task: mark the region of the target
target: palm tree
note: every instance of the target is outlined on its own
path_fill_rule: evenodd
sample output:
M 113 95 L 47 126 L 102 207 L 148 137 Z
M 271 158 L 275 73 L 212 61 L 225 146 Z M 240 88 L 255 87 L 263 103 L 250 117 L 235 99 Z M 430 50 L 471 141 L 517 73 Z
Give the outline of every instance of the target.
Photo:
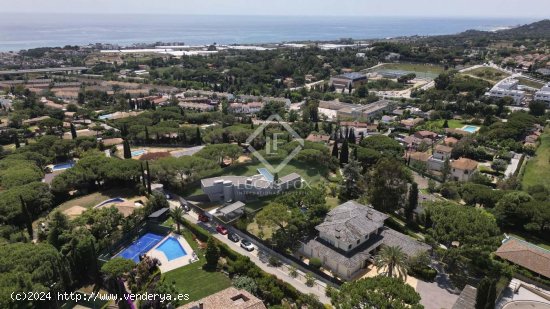
M 406 279 L 407 275 L 407 256 L 400 247 L 384 246 L 379 252 L 375 259 L 375 266 L 378 267 L 378 272 L 383 272 L 386 276 L 391 277 L 397 277 L 402 280 Z
M 180 224 L 182 224 L 184 220 L 184 211 L 182 207 L 181 206 L 177 206 L 179 207 L 176 207 L 170 211 L 170 215 L 176 224 L 177 226 L 177 232 L 180 233 Z

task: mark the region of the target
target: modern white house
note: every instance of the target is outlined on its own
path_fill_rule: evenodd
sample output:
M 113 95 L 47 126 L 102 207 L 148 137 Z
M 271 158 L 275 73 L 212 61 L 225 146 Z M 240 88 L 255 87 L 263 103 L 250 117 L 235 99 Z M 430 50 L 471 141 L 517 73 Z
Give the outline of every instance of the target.
M 534 100 L 543 101 L 547 103 L 549 108 L 550 108 L 550 82 L 546 84 L 540 89 L 540 90 L 535 93 Z
M 372 262 L 375 255 L 382 245 L 399 247 L 410 257 L 429 250 L 429 246 L 406 235 L 384 226 L 384 222 L 389 216 L 370 207 L 353 201 L 349 201 L 338 206 L 329 212 L 323 222 L 315 227 L 319 235 L 302 243 L 297 253 L 310 259 L 315 258 L 320 260 L 324 268 L 329 270 L 344 280 L 351 280 Z
M 445 164 L 445 161 L 450 159 L 452 151 L 452 147 L 442 145 L 435 146 L 432 156 L 428 159 L 427 165 L 428 164 L 428 170 L 442 171 Z
M 239 201 L 244 202 L 250 197 L 269 196 L 300 187 L 302 182 L 301 176 L 296 173 L 292 173 L 280 178 L 278 181 L 275 181 L 274 176 L 265 169 L 259 169 L 258 171 L 260 174 L 252 176 L 224 176 L 202 179 L 201 184 L 203 191 L 208 197 L 210 201 L 223 202 L 232 202 Z
M 521 103 L 525 96 L 525 92 L 521 90 L 518 90 L 518 86 L 519 82 L 517 79 L 512 78 L 508 78 L 496 83 L 490 91 L 485 93 L 486 96 L 502 98 L 505 97 L 510 97 L 514 100 L 515 104 Z

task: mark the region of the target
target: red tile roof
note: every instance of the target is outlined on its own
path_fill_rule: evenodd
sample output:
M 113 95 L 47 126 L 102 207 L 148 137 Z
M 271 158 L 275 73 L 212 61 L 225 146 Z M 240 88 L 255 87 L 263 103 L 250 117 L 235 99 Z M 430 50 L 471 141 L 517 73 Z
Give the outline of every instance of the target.
M 550 278 L 550 251 L 544 249 L 522 240 L 512 237 L 508 237 L 496 251 L 496 255 L 506 260 L 523 267 L 548 278 Z

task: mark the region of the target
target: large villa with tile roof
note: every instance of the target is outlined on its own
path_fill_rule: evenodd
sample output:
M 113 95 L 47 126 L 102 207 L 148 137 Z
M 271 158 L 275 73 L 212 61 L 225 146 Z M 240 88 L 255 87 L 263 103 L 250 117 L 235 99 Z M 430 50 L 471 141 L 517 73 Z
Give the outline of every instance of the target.
M 324 221 L 315 227 L 319 233 L 317 237 L 308 240 L 302 243 L 298 253 L 308 258 L 317 258 L 322 262 L 323 267 L 330 270 L 339 277 L 349 281 L 355 277 L 373 261 L 374 256 L 382 245 L 399 247 L 410 257 L 429 250 L 429 246 L 406 235 L 384 226 L 387 215 L 376 210 L 370 206 L 366 206 L 353 201 L 349 201 L 331 210 Z

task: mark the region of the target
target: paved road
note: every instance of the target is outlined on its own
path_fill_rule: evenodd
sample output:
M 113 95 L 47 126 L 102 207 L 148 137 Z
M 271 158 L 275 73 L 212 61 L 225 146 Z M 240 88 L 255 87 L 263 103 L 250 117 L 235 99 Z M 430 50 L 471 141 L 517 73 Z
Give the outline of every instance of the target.
M 330 304 L 330 299 L 325 294 L 325 284 L 317 281 L 313 287 L 310 287 L 305 284 L 305 274 L 298 269 L 298 276 L 294 278 L 288 274 L 288 266 L 283 261 L 281 267 L 275 267 L 268 265 L 266 258 L 260 258 L 258 248 L 258 244 L 255 244 L 255 251 L 249 252 L 240 247 L 239 243 L 235 243 L 231 241 L 225 236 L 218 233 L 216 231 L 210 224 L 197 221 L 197 216 L 194 212 L 190 212 L 185 215 L 185 219 L 206 229 L 218 240 L 226 244 L 233 250 L 244 256 L 248 256 L 252 262 L 253 262 L 264 271 L 271 274 L 295 287 L 299 292 L 306 294 L 312 294 L 318 297 L 321 302 L 325 304 Z M 243 238 L 244 236 L 230 227 L 227 227 L 233 232 L 234 232 Z M 180 204 L 178 203 L 171 203 L 171 208 Z

